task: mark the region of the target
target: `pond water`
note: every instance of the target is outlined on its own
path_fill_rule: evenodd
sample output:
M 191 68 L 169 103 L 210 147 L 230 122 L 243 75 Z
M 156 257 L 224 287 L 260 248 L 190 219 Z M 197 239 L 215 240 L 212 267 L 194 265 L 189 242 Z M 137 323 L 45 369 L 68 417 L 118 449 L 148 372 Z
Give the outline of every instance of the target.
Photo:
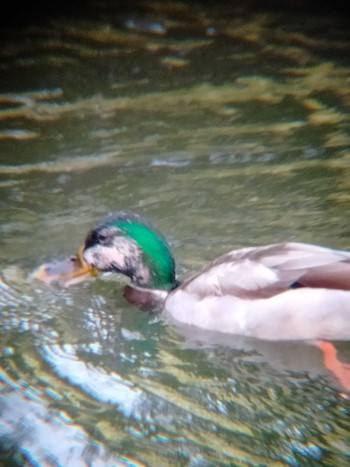
M 180 278 L 197 270 L 208 261 L 233 248 L 295 239 L 350 250 L 349 206 L 350 172 L 350 31 L 347 19 L 340 14 L 288 9 L 278 11 L 216 3 L 144 2 L 135 8 L 103 2 L 71 16 L 55 14 L 34 18 L 17 28 L 3 29 L 0 56 L 0 201 L 1 205 L 0 360 L 0 464 L 6 465 L 75 466 L 83 465 L 174 466 L 348 465 L 350 461 L 349 377 L 343 379 L 326 365 L 321 351 L 310 343 L 269 343 L 168 325 L 160 319 L 126 304 L 122 297 L 123 279 L 107 275 L 66 288 L 41 284 L 30 277 L 38 265 L 73 254 L 97 220 L 111 210 L 128 209 L 145 215 L 166 235 L 173 249 Z M 350 363 L 350 344 L 335 343 L 338 361 Z

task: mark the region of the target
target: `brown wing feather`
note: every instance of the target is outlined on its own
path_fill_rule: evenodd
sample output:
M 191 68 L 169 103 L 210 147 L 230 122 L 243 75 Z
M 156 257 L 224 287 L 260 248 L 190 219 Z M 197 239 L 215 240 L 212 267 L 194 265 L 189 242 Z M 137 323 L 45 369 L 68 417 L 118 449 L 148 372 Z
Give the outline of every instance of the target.
M 232 295 L 244 298 L 266 298 L 277 294 L 295 285 L 302 287 L 327 288 L 346 290 L 350 290 L 350 253 L 301 243 L 294 243 L 290 242 L 254 248 L 246 248 L 232 251 L 218 258 L 204 268 L 202 272 L 185 282 L 182 286 L 191 293 L 195 293 L 200 297 L 211 295 Z

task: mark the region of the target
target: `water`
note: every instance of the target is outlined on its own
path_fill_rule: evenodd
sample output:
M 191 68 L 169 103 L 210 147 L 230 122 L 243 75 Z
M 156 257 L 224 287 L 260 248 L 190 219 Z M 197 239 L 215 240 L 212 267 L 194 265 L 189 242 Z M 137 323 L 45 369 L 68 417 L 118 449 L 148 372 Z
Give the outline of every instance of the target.
M 172 246 L 181 278 L 231 248 L 296 239 L 350 250 L 349 211 L 349 56 L 350 40 L 347 20 L 337 15 L 294 10 L 276 11 L 223 6 L 147 3 L 138 9 L 101 6 L 74 16 L 45 16 L 2 32 L 0 99 L 1 296 L 0 367 L 1 394 L 0 457 L 5 465 L 167 465 L 171 466 L 252 465 L 347 465 L 349 461 L 349 392 L 325 365 L 319 348 L 301 343 L 268 343 L 170 326 L 160 319 L 129 306 L 122 299 L 123 279 L 107 276 L 67 288 L 45 286 L 29 278 L 36 266 L 74 253 L 93 224 L 108 211 L 128 209 L 144 214 L 165 234 Z M 350 363 L 350 345 L 336 344 L 339 360 Z

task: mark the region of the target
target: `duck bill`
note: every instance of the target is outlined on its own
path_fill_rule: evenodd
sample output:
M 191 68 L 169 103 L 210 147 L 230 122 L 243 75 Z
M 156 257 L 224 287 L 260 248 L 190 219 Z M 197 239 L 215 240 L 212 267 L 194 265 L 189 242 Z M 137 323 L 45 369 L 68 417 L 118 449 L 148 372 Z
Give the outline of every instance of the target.
M 37 279 L 48 284 L 53 283 L 60 283 L 61 285 L 68 286 L 85 280 L 98 274 L 98 271 L 84 261 L 82 253 L 83 253 L 84 245 L 82 245 L 74 256 L 65 259 L 60 261 L 56 261 L 49 263 L 42 264 L 33 274 L 33 278 Z

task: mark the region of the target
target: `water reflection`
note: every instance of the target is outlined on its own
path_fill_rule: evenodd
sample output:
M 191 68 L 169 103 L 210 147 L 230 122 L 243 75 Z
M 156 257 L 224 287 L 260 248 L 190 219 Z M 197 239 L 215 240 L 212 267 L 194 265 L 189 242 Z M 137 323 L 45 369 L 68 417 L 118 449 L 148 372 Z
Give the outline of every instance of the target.
M 230 248 L 295 239 L 346 249 L 350 248 L 348 219 L 349 183 L 349 35 L 342 17 L 241 9 L 233 4 L 214 6 L 146 2 L 138 14 L 104 5 L 92 16 L 88 9 L 78 19 L 48 18 L 39 24 L 4 32 L 1 53 L 0 129 L 1 279 L 0 283 L 1 343 L 1 455 L 7 463 L 53 465 L 347 465 L 349 458 L 349 394 L 326 362 L 321 348 L 301 343 L 268 343 L 213 334 L 194 329 L 171 326 L 126 304 L 121 297 L 122 282 L 108 275 L 66 289 L 31 281 L 31 272 L 40 264 L 75 253 L 88 229 L 108 211 L 128 208 L 148 216 L 170 240 L 181 276 L 192 272 Z M 348 343 L 336 344 L 337 358 L 342 364 L 350 361 Z
M 136 405 L 141 403 L 141 392 L 134 389 L 132 384 L 126 381 L 119 375 L 112 372 L 108 373 L 102 369 L 89 366 L 79 359 L 73 347 L 66 344 L 63 348 L 57 345 L 51 346 L 45 345 L 42 350 L 43 352 L 43 358 L 52 366 L 55 373 L 69 383 L 80 388 L 94 399 L 103 402 L 107 402 L 118 406 L 119 410 L 127 417 L 136 410 Z M 94 345 L 89 343 L 89 348 L 93 353 L 101 354 L 99 342 Z
M 6 392 L 6 397 L 2 399 L 1 410 L 2 424 L 0 430 L 2 444 L 0 455 L 3 453 L 5 459 L 6 453 L 14 453 L 13 462 L 19 464 L 57 465 L 74 466 L 81 464 L 103 466 L 107 464 L 113 466 L 121 466 L 130 465 L 129 461 L 109 455 L 103 446 L 88 436 L 86 432 L 72 422 L 70 418 L 65 416 L 63 412 L 55 412 L 39 400 L 41 394 L 37 392 L 34 397 L 28 388 L 22 395 L 18 388 L 16 392 Z M 133 465 L 142 465 L 134 461 Z
M 327 449 L 320 439 L 324 437 L 332 444 L 332 432 L 341 436 L 340 426 L 348 423 L 348 397 L 331 388 L 320 354 L 316 349 L 309 350 L 305 344 L 278 344 L 231 338 L 213 333 L 204 333 L 197 329 L 168 327 L 152 317 L 115 302 L 109 290 L 107 299 L 95 295 L 77 312 L 77 296 L 82 290 L 64 292 L 52 290 L 51 304 L 56 303 L 49 316 L 38 318 L 29 330 L 19 326 L 17 337 L 12 332 L 4 338 L 8 344 L 2 358 L 4 371 L 1 378 L 5 395 L 2 416 L 6 422 L 3 429 L 3 439 L 18 440 L 20 454 L 27 456 L 27 437 L 13 436 L 20 422 L 29 430 L 29 425 L 38 437 L 30 438 L 34 447 L 28 451 L 28 460 L 45 459 L 42 449 L 57 457 L 57 462 L 78 462 L 91 444 L 97 462 L 112 462 L 101 446 L 124 453 L 118 463 L 128 456 L 130 464 L 162 462 L 169 458 L 180 464 L 187 461 L 200 462 L 238 461 L 249 456 L 250 462 L 278 465 L 279 461 L 294 465 L 300 462 L 322 462 L 328 459 Z M 51 430 L 61 437 L 60 452 L 50 448 Z M 348 455 L 342 448 L 332 446 L 337 458 Z M 80 440 L 75 448 L 70 441 L 72 437 Z M 17 408 L 15 412 L 8 409 L 14 402 Z M 19 416 L 27 412 L 27 419 Z

